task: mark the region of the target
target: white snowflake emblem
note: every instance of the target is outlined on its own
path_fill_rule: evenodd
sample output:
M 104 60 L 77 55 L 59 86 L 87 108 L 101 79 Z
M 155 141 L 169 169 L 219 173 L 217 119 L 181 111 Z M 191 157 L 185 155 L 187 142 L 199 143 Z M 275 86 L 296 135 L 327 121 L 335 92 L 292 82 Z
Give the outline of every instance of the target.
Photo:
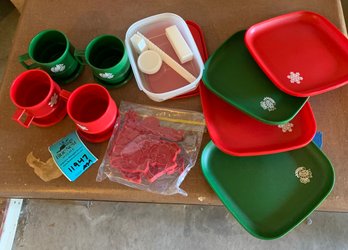
M 288 76 L 287 77 L 290 81 L 291 83 L 295 83 L 300 84 L 303 79 L 304 79 L 300 74 L 299 72 L 293 73 L 295 72 L 290 72 Z
M 61 72 L 65 70 L 65 68 L 66 68 L 64 64 L 59 64 L 55 65 L 53 68 L 52 66 L 50 70 L 55 73 Z
M 55 92 L 51 97 L 49 103 L 47 104 L 51 107 L 52 107 L 57 104 L 58 100 L 58 96 Z
M 77 125 L 78 127 L 85 131 L 89 130 L 88 129 L 88 128 L 82 125 L 78 124 Z
M 287 124 L 278 125 L 278 127 L 282 129 L 282 132 L 286 133 L 287 132 L 292 132 L 292 127 L 295 126 L 291 123 L 285 123 Z
M 111 73 L 105 73 L 107 72 L 103 73 L 100 73 L 99 76 L 105 79 L 111 79 L 115 76 Z
M 306 167 L 298 167 L 295 171 L 295 176 L 299 179 L 301 183 L 305 184 L 309 183 L 311 178 L 313 177 L 312 174 L 311 170 L 309 169 L 304 168 Z
M 269 97 L 265 97 L 260 103 L 260 106 L 265 110 L 272 111 L 276 110 L 276 103 L 273 99 Z

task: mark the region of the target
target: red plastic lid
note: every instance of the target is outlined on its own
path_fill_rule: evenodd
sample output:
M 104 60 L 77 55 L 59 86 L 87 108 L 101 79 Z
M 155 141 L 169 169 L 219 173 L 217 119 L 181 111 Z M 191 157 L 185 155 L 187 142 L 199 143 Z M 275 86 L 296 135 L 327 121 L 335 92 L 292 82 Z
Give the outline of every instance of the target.
M 199 25 L 196 23 L 190 20 L 186 20 L 186 22 L 190 30 L 198 49 L 200 53 L 201 57 L 204 63 L 209 58 L 205 42 L 203 33 Z M 190 97 L 199 95 L 199 87 L 202 83 L 202 81 L 201 80 L 198 86 L 195 90 L 181 95 L 174 98 L 172 99 L 177 99 Z

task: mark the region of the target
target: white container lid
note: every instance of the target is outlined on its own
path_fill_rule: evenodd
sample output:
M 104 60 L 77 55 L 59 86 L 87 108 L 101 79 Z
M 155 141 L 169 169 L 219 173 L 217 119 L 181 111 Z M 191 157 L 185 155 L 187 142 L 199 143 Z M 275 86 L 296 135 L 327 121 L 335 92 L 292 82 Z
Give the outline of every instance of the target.
M 138 87 L 142 91 L 151 99 L 158 102 L 164 101 L 196 89 L 202 77 L 204 65 L 196 44 L 186 23 L 180 16 L 170 13 L 163 13 L 143 19 L 131 25 L 126 33 L 125 42 L 126 47 L 130 62 Z M 137 65 L 137 61 L 139 56 L 132 44 L 130 38 L 139 31 L 149 39 L 151 40 L 153 34 L 153 36 L 159 35 L 152 32 L 157 29 L 164 29 L 160 32 L 165 36 L 165 28 L 172 25 L 176 25 L 189 46 L 193 53 L 193 58 L 192 62 L 197 69 L 195 76 L 196 77 L 195 81 L 166 92 L 154 92 L 150 86 L 147 75 L 140 71 Z M 162 84 L 167 84 L 164 80 Z M 185 63 L 181 66 L 185 67 Z

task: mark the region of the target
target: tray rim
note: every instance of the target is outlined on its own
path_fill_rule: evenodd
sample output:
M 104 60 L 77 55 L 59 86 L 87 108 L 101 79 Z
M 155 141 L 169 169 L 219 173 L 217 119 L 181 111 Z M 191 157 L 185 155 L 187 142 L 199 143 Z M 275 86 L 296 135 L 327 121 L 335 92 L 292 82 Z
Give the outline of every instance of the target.
M 319 207 L 332 191 L 334 187 L 336 179 L 334 168 L 329 158 L 325 154 L 325 153 L 316 146 L 314 142 L 312 142 L 308 145 L 312 145 L 321 152 L 323 156 L 328 162 L 330 167 L 330 171 L 332 174 L 332 182 L 329 189 L 323 195 L 323 196 L 319 202 L 313 206 L 313 208 L 306 212 L 306 215 L 292 226 L 288 229 L 278 235 L 273 237 L 269 237 L 258 234 L 252 230 L 242 223 L 240 218 L 237 213 L 230 209 L 224 197 L 220 193 L 216 191 L 216 189 L 212 183 L 211 185 L 211 178 L 206 172 L 207 166 L 203 158 L 206 157 L 206 151 L 211 147 L 215 147 L 219 150 L 213 142 L 209 141 L 204 148 L 201 155 L 201 168 L 203 175 L 211 188 L 226 208 L 246 231 L 255 237 L 259 239 L 266 240 L 271 240 L 280 238 L 284 236 L 290 232 L 300 224 L 308 217 L 313 213 L 315 209 Z M 287 152 L 282 152 L 285 153 Z
M 247 31 L 245 30 L 239 30 L 226 39 L 218 48 L 218 49 L 214 51 L 205 63 L 203 72 L 202 79 L 201 79 L 203 83 L 207 88 L 226 102 L 232 105 L 239 110 L 248 115 L 264 123 L 272 125 L 280 125 L 285 124 L 292 120 L 309 100 L 309 97 L 297 97 L 300 98 L 304 98 L 303 102 L 295 112 L 287 119 L 278 121 L 270 120 L 264 118 L 258 115 L 253 112 L 249 112 L 247 111 L 238 103 L 225 97 L 223 94 L 216 90 L 215 89 L 208 79 L 207 72 L 211 63 L 211 62 L 222 49 L 235 35 L 245 32 L 244 39 Z M 270 79 L 270 84 L 272 84 L 272 82 Z M 268 77 L 267 73 L 265 77 Z M 289 93 L 284 93 L 287 94 Z
M 343 86 L 348 83 L 348 73 L 344 81 L 339 81 L 333 85 L 326 87 L 317 88 L 316 90 L 297 91 L 287 87 L 279 81 L 277 81 L 277 77 L 275 75 L 263 61 L 261 57 L 254 48 L 251 41 L 252 32 L 260 26 L 271 23 L 280 19 L 285 19 L 290 18 L 296 15 L 310 15 L 315 16 L 321 20 L 321 22 L 325 24 L 327 28 L 334 32 L 336 39 L 337 37 L 341 40 L 347 40 L 347 39 L 338 29 L 335 25 L 331 23 L 328 19 L 321 15 L 315 12 L 304 10 L 300 10 L 277 16 L 271 18 L 260 22 L 253 25 L 248 28 L 246 32 L 244 40 L 247 47 L 254 60 L 273 83 L 277 87 L 284 92 L 290 95 L 298 97 L 308 97 L 313 96 L 327 92 Z M 348 40 L 347 44 L 348 46 Z

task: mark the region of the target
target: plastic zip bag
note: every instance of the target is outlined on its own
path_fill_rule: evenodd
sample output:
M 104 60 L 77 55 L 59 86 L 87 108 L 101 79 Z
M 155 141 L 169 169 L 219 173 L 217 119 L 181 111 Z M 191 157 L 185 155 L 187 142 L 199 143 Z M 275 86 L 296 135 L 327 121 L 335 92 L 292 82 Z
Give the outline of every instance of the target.
M 99 182 L 107 178 L 111 181 L 120 183 L 130 187 L 166 195 L 170 195 L 178 193 L 186 196 L 188 194 L 179 187 L 190 169 L 195 165 L 198 155 L 205 127 L 204 117 L 202 113 L 192 111 L 155 107 L 136 104 L 122 101 L 119 110 L 119 114 L 102 163 L 99 168 L 97 179 Z

